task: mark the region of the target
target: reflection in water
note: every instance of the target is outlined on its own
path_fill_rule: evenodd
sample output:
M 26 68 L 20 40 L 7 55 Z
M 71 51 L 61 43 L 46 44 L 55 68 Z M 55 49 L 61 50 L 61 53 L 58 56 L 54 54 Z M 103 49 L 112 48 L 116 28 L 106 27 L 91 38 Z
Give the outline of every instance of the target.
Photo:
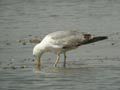
M 32 70 L 36 73 L 44 74 L 47 75 L 47 74 L 54 75 L 54 74 L 57 75 L 73 75 L 80 74 L 80 72 L 85 71 L 90 71 L 90 67 L 86 67 L 76 68 L 69 68 L 55 67 L 56 68 L 52 67 L 46 67 L 48 68 L 43 68 L 43 69 L 39 71 L 40 70 L 34 70 L 36 69 Z

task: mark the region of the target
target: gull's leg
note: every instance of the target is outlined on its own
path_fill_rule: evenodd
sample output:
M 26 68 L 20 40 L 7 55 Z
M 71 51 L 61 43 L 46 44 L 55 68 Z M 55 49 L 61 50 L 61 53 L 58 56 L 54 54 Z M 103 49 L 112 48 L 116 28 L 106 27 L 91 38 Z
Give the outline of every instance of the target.
M 57 54 L 57 60 L 55 62 L 54 67 L 56 67 L 58 62 L 59 62 L 60 56 L 60 54 Z
M 38 70 L 40 70 L 41 66 L 40 58 L 38 57 L 37 56 L 36 65 Z
M 66 56 L 67 58 L 65 51 L 64 53 L 64 61 L 63 65 L 64 69 L 66 66 Z

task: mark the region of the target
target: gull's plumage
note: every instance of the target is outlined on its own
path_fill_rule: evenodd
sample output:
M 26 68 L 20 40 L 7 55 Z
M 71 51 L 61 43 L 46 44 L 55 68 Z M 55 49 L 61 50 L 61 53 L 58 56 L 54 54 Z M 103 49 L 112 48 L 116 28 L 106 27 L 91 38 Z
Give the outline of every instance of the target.
M 77 31 L 56 31 L 58 32 L 54 32 L 49 34 L 44 37 L 46 38 L 43 38 L 43 40 L 33 48 L 33 55 L 36 56 L 37 60 L 37 64 L 39 68 L 40 66 L 40 59 L 41 55 L 45 52 L 52 52 L 57 54 L 57 59 L 55 63 L 55 67 L 56 66 L 60 58 L 60 54 L 63 53 L 64 55 L 64 68 L 66 64 L 66 52 L 72 49 L 74 49 L 80 46 L 80 45 L 88 43 L 89 42 L 85 42 L 88 41 L 93 38 L 91 34 L 83 33 L 81 33 Z
M 86 41 L 85 35 L 84 37 L 85 33 L 81 33 L 77 31 L 56 31 L 58 32 L 54 32 L 47 35 L 45 37 L 42 41 L 33 48 L 33 55 L 34 55 L 38 58 L 40 58 L 43 53 L 46 52 L 52 52 L 57 54 L 57 59 L 55 65 L 56 66 L 59 60 L 60 54 L 63 53 L 64 53 L 65 58 L 66 60 L 66 51 L 77 48 L 77 47 L 81 45 L 81 41 L 82 43 L 85 39 Z M 65 63 L 64 61 L 64 65 L 65 67 Z M 88 35 L 90 35 L 89 33 Z
M 78 47 L 80 45 L 80 41 L 81 42 L 85 40 L 84 35 L 76 31 L 60 31 L 52 33 L 51 33 L 46 36 L 39 45 L 44 47 L 45 49 L 45 51 L 50 51 L 51 53 L 51 51 L 55 53 L 61 53 L 68 50 Z

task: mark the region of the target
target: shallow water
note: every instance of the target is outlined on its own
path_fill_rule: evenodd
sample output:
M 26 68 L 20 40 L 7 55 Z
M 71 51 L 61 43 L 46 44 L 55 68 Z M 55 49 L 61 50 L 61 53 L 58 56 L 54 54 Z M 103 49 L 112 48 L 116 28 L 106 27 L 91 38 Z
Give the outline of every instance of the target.
M 65 90 L 74 90 L 72 89 L 79 90 L 119 90 L 120 88 L 120 29 L 120 0 L 0 0 L 0 90 L 49 90 L 56 90 L 60 89 Z M 62 65 L 63 60 L 60 61 L 57 68 L 54 68 L 53 66 L 56 56 L 56 55 L 48 53 L 42 57 L 42 68 L 40 72 L 35 69 L 35 63 L 34 59 L 32 55 L 32 49 L 35 44 L 29 43 L 30 39 L 36 36 L 43 38 L 43 36 L 49 33 L 55 31 L 60 30 L 79 30 L 83 32 L 89 32 L 96 35 L 108 35 L 109 39 L 92 44 L 83 46 L 73 51 L 67 53 L 67 67 L 63 69 Z M 19 43 L 19 40 L 26 40 L 25 44 Z

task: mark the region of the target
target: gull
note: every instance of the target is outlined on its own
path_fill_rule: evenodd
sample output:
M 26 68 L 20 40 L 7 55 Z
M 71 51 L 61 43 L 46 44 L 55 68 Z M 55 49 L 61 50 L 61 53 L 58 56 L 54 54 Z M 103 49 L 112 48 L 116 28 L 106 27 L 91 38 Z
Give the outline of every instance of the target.
M 64 55 L 64 59 L 63 66 L 66 67 L 66 52 L 71 50 L 74 49 L 78 48 L 79 46 L 87 44 L 98 41 L 98 40 L 102 40 L 107 38 L 106 36 L 98 37 L 94 37 L 94 35 L 90 35 L 92 34 L 76 31 L 58 31 L 51 33 L 45 36 L 41 42 L 34 46 L 33 51 L 33 55 L 35 56 L 36 60 L 36 64 L 38 69 L 42 68 L 41 67 L 41 56 L 46 52 L 51 52 L 56 54 L 57 56 L 57 58 L 55 62 L 54 67 L 56 67 L 60 59 L 60 54 L 63 54 Z

